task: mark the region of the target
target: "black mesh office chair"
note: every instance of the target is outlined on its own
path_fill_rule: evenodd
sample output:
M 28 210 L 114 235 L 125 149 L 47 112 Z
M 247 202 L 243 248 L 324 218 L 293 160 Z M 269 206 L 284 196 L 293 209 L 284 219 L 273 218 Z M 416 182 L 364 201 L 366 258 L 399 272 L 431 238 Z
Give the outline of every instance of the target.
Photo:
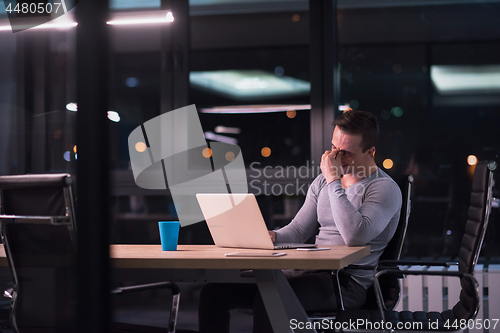
M 398 226 L 392 238 L 384 250 L 379 259 L 379 263 L 387 263 L 392 268 L 397 266 L 390 264 L 390 261 L 399 260 L 402 250 L 408 225 L 408 222 L 411 211 L 411 195 L 412 191 L 413 177 L 411 175 L 402 177 L 393 177 L 400 187 L 402 194 L 402 204 Z M 380 276 L 380 284 L 382 292 L 382 298 L 387 309 L 392 309 L 396 307 L 400 298 L 401 290 L 399 280 L 403 276 L 389 275 Z M 366 301 L 363 307 L 366 310 L 373 310 L 377 309 L 377 299 L 373 285 L 367 291 Z M 336 318 L 336 312 L 312 312 L 308 314 L 313 321 L 321 321 L 325 319 L 329 320 Z M 349 265 L 348 267 L 352 269 L 363 269 L 374 270 L 377 266 L 363 266 Z M 344 309 L 341 295 L 340 286 L 337 279 L 337 290 L 340 302 L 338 309 Z
M 402 205 L 399 223 L 397 228 L 393 237 L 384 250 L 379 259 L 379 265 L 389 265 L 389 267 L 398 267 L 389 263 L 391 260 L 399 260 L 402 252 L 411 211 L 411 196 L 412 190 L 413 178 L 410 174 L 401 181 L 395 177 L 394 179 L 400 184 L 402 195 Z M 379 282 L 381 287 L 384 303 L 386 308 L 391 310 L 396 307 L 400 299 L 401 292 L 400 279 L 403 275 L 387 275 L 379 278 Z M 376 295 L 373 285 L 367 291 L 367 298 L 363 309 L 377 309 Z
M 44 174 L 42 175 L 27 175 L 5 176 L 0 176 L 0 213 L 2 222 L 30 222 L 56 224 L 64 224 L 68 226 L 72 233 L 72 237 L 76 237 L 76 229 L 75 214 L 73 202 L 72 186 L 73 182 L 70 174 Z
M 8 261 L 14 280 L 12 296 L 12 322 L 15 330 L 20 333 L 31 332 L 71 332 L 74 328 L 77 302 L 75 265 L 76 261 L 76 228 L 71 190 L 72 180 L 70 174 L 43 175 L 0 176 L 0 217 L 2 237 Z M 172 302 L 168 332 L 174 332 L 179 304 L 179 288 L 172 282 L 155 283 L 114 289 L 112 293 L 117 294 L 162 288 L 169 288 L 172 292 Z M 151 332 L 164 331 L 166 329 L 119 323 L 114 323 L 114 332 Z
M 382 267 L 376 275 L 374 284 L 378 301 L 378 310 L 347 310 L 339 312 L 335 325 L 346 332 L 367 330 L 372 331 L 379 331 L 374 328 L 388 328 L 388 325 L 373 325 L 382 321 L 390 324 L 395 331 L 411 330 L 424 331 L 428 330 L 451 331 L 459 331 L 465 328 L 452 324 L 456 321 L 474 319 L 478 313 L 480 302 L 477 289 L 478 284 L 474 277 L 474 268 L 478 258 L 487 226 L 493 198 L 492 193 L 493 173 L 497 167 L 496 162 L 482 161 L 477 164 L 474 173 L 470 207 L 459 254 L 458 272 L 449 272 L 396 270 L 389 267 Z M 400 275 L 401 273 L 408 275 L 431 275 L 454 276 L 460 278 L 462 288 L 458 303 L 451 309 L 442 312 L 406 311 L 397 312 L 388 310 L 381 301 L 379 280 L 382 276 L 392 274 Z M 440 262 L 430 262 L 395 261 L 384 264 L 404 265 L 448 266 L 448 263 Z M 348 323 L 357 321 L 366 325 L 359 325 L 354 329 L 350 329 Z M 432 323 L 438 327 L 428 327 Z
M 76 234 L 75 213 L 72 205 L 73 200 L 71 188 L 72 181 L 68 174 L 51 174 L 49 175 L 34 175 L 4 176 L 0 177 L 0 216 L 1 228 L 4 224 L 17 222 L 22 223 L 30 222 L 52 224 L 65 224 L 71 231 L 71 237 L 76 240 Z M 14 288 L 5 289 L 4 296 L 12 298 L 14 302 L 17 297 L 14 283 Z M 42 308 L 39 313 L 44 313 Z M 12 268 L 10 261 L 8 265 Z M 11 306 L 16 303 L 11 302 Z M 14 274 L 13 279 L 17 278 Z

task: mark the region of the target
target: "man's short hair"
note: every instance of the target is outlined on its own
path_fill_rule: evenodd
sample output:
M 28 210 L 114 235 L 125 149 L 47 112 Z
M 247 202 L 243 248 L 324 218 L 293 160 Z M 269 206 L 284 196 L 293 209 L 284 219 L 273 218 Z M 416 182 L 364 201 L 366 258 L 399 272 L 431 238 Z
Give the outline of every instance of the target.
M 343 132 L 349 135 L 362 135 L 361 147 L 363 152 L 375 146 L 378 140 L 379 128 L 377 118 L 372 114 L 368 112 L 356 110 L 352 110 L 344 112 L 337 117 L 332 124 L 334 126 L 339 128 Z

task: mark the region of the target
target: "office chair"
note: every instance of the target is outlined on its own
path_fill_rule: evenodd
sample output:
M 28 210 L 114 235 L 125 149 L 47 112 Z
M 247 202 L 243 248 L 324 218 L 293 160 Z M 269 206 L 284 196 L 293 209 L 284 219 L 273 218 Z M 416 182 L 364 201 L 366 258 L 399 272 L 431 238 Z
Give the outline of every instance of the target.
M 413 177 L 411 175 L 402 177 L 393 177 L 400 187 L 402 194 L 402 204 L 398 226 L 392 238 L 384 250 L 379 259 L 379 265 L 384 263 L 391 268 L 396 268 L 397 266 L 389 263 L 390 261 L 399 260 L 402 251 L 411 210 L 411 195 L 412 191 Z M 392 309 L 396 307 L 399 301 L 401 292 L 401 288 L 399 280 L 403 275 L 382 275 L 379 281 L 382 293 L 382 298 L 387 309 Z M 377 309 L 377 299 L 373 285 L 367 291 L 367 295 L 365 303 L 362 309 L 369 310 L 373 310 Z M 335 319 L 337 312 L 312 312 L 308 314 L 313 321 L 318 321 Z M 337 299 L 339 300 L 338 309 L 344 309 L 339 281 L 335 275 L 335 281 L 337 284 Z M 374 270 L 379 266 L 359 265 L 349 265 L 348 268 L 353 269 L 363 269 Z
M 398 266 L 390 264 L 390 260 L 399 260 L 401 255 L 406 235 L 411 209 L 412 200 L 411 195 L 414 178 L 410 175 L 405 178 L 406 182 L 400 182 L 398 178 L 393 177 L 400 185 L 402 196 L 402 204 L 398 226 L 391 240 L 386 247 L 379 259 L 379 266 L 383 265 L 395 268 Z M 400 282 L 401 276 L 392 275 L 384 277 L 379 280 L 382 292 L 382 298 L 387 309 L 392 309 L 396 307 L 400 299 L 401 289 Z M 362 309 L 377 309 L 376 295 L 373 284 L 367 291 L 367 299 Z M 370 267 L 373 269 L 376 267 Z
M 72 203 L 73 200 L 71 188 L 72 182 L 68 174 L 51 174 L 49 175 L 34 175 L 6 176 L 0 177 L 0 222 L 6 223 L 11 222 L 24 222 L 35 221 L 39 223 L 67 224 L 71 230 L 72 237 L 76 240 L 76 232 L 75 215 Z M 14 295 L 14 288 L 5 285 L 4 297 L 12 298 Z
M 37 175 L 26 175 L 4 176 L 0 176 L 0 214 L 2 222 L 30 222 L 56 224 L 67 224 L 71 231 L 72 235 L 76 241 L 76 227 L 72 188 L 73 180 L 69 174 L 41 174 Z
M 440 262 L 400 261 L 392 261 L 383 263 L 376 274 L 374 284 L 377 300 L 378 310 L 345 310 L 339 312 L 335 324 L 339 331 L 349 332 L 354 331 L 381 331 L 377 328 L 388 328 L 389 323 L 394 331 L 414 330 L 419 331 L 433 330 L 446 331 L 459 331 L 465 329 L 459 325 L 452 325 L 462 320 L 467 321 L 475 318 L 479 310 L 480 302 L 477 289 L 478 284 L 473 275 L 475 266 L 478 259 L 488 222 L 493 199 L 492 193 L 493 173 L 497 167 L 496 163 L 491 161 L 482 161 L 477 164 L 474 172 L 470 205 L 464 234 L 459 252 L 458 271 L 437 272 L 433 271 L 396 270 L 386 266 L 387 264 L 394 265 L 419 265 L 448 267 L 450 263 Z M 391 274 L 456 276 L 460 278 L 462 288 L 459 300 L 451 309 L 442 312 L 406 311 L 392 311 L 385 307 L 380 291 L 381 287 L 379 280 L 382 276 Z M 352 329 L 346 323 L 354 322 L 364 323 Z M 380 325 L 383 320 L 387 325 Z
M 445 232 L 451 228 L 450 222 L 453 218 L 452 200 L 453 198 L 453 187 L 450 181 L 435 179 L 429 179 L 424 176 L 417 175 L 413 185 L 413 205 L 412 220 L 419 221 L 419 224 L 410 223 L 407 232 L 408 234 L 403 251 L 405 257 L 423 257 L 431 255 L 434 253 L 442 253 L 448 251 L 448 242 L 452 239 Z M 454 250 L 451 254 L 455 254 Z
M 32 332 L 71 332 L 74 328 L 77 302 L 76 293 L 76 276 L 75 269 L 77 248 L 76 244 L 76 228 L 71 190 L 72 180 L 70 174 L 44 175 L 0 176 L 0 217 L 2 238 L 10 268 L 14 279 L 14 287 L 12 293 L 11 317 L 14 330 L 19 333 Z M 172 303 L 168 328 L 168 332 L 175 332 L 180 293 L 176 284 L 169 282 L 156 283 L 112 289 L 111 294 L 118 294 L 163 288 L 172 290 Z M 165 329 L 132 324 L 114 323 L 113 327 L 115 332 L 150 332 L 165 331 Z

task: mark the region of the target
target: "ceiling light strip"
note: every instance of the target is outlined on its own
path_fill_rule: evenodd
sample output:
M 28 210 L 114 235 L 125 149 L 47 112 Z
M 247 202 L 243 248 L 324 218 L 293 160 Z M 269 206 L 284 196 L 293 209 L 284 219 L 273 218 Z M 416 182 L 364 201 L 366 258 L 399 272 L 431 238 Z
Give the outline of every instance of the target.
M 311 110 L 311 104 L 301 104 L 299 105 L 257 105 L 235 106 L 225 106 L 208 108 L 204 108 L 200 109 L 201 113 L 230 114 L 237 114 L 258 113 L 262 113 L 285 112 L 291 110 Z

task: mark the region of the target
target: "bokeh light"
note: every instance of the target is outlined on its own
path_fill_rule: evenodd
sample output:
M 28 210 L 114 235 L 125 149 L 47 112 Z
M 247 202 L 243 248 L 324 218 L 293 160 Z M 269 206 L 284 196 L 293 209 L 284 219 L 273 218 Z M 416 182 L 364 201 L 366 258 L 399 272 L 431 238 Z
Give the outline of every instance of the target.
M 69 111 L 76 112 L 77 110 L 77 104 L 73 102 L 71 102 L 66 105 L 66 109 Z
M 234 160 L 235 159 L 235 155 L 232 151 L 228 151 L 225 155 L 225 159 L 230 162 Z
M 393 161 L 390 159 L 385 159 L 383 162 L 383 167 L 386 169 L 391 169 L 394 165 Z
M 137 142 L 135 146 L 135 149 L 139 152 L 143 152 L 145 151 L 147 147 L 145 143 L 143 142 Z
M 357 110 L 358 109 L 360 104 L 359 103 L 357 100 L 354 99 L 349 102 L 349 107 L 354 110 Z
M 202 155 L 206 158 L 210 158 L 212 155 L 212 150 L 209 148 L 204 148 L 202 152 Z
M 477 164 L 478 160 L 476 156 L 474 155 L 469 155 L 467 159 L 468 164 L 472 166 Z
M 127 86 L 132 88 L 133 87 L 134 87 L 138 86 L 139 82 L 140 81 L 136 78 L 134 77 L 130 77 L 125 80 L 126 87 Z
M 271 154 L 271 149 L 269 147 L 265 147 L 261 149 L 261 153 L 263 157 L 269 157 Z
M 279 77 L 283 76 L 285 71 L 283 67 L 281 66 L 276 66 L 274 70 L 274 74 Z
M 403 109 L 400 107 L 393 107 L 391 110 L 391 114 L 395 116 L 396 117 L 401 117 L 403 114 Z
M 285 112 L 287 113 L 286 114 L 288 118 L 294 118 L 296 115 L 296 111 L 294 110 L 289 110 Z
M 118 113 L 119 112 L 113 111 L 108 111 L 107 114 L 108 119 L 114 122 L 119 122 L 121 118 L 120 117 Z

